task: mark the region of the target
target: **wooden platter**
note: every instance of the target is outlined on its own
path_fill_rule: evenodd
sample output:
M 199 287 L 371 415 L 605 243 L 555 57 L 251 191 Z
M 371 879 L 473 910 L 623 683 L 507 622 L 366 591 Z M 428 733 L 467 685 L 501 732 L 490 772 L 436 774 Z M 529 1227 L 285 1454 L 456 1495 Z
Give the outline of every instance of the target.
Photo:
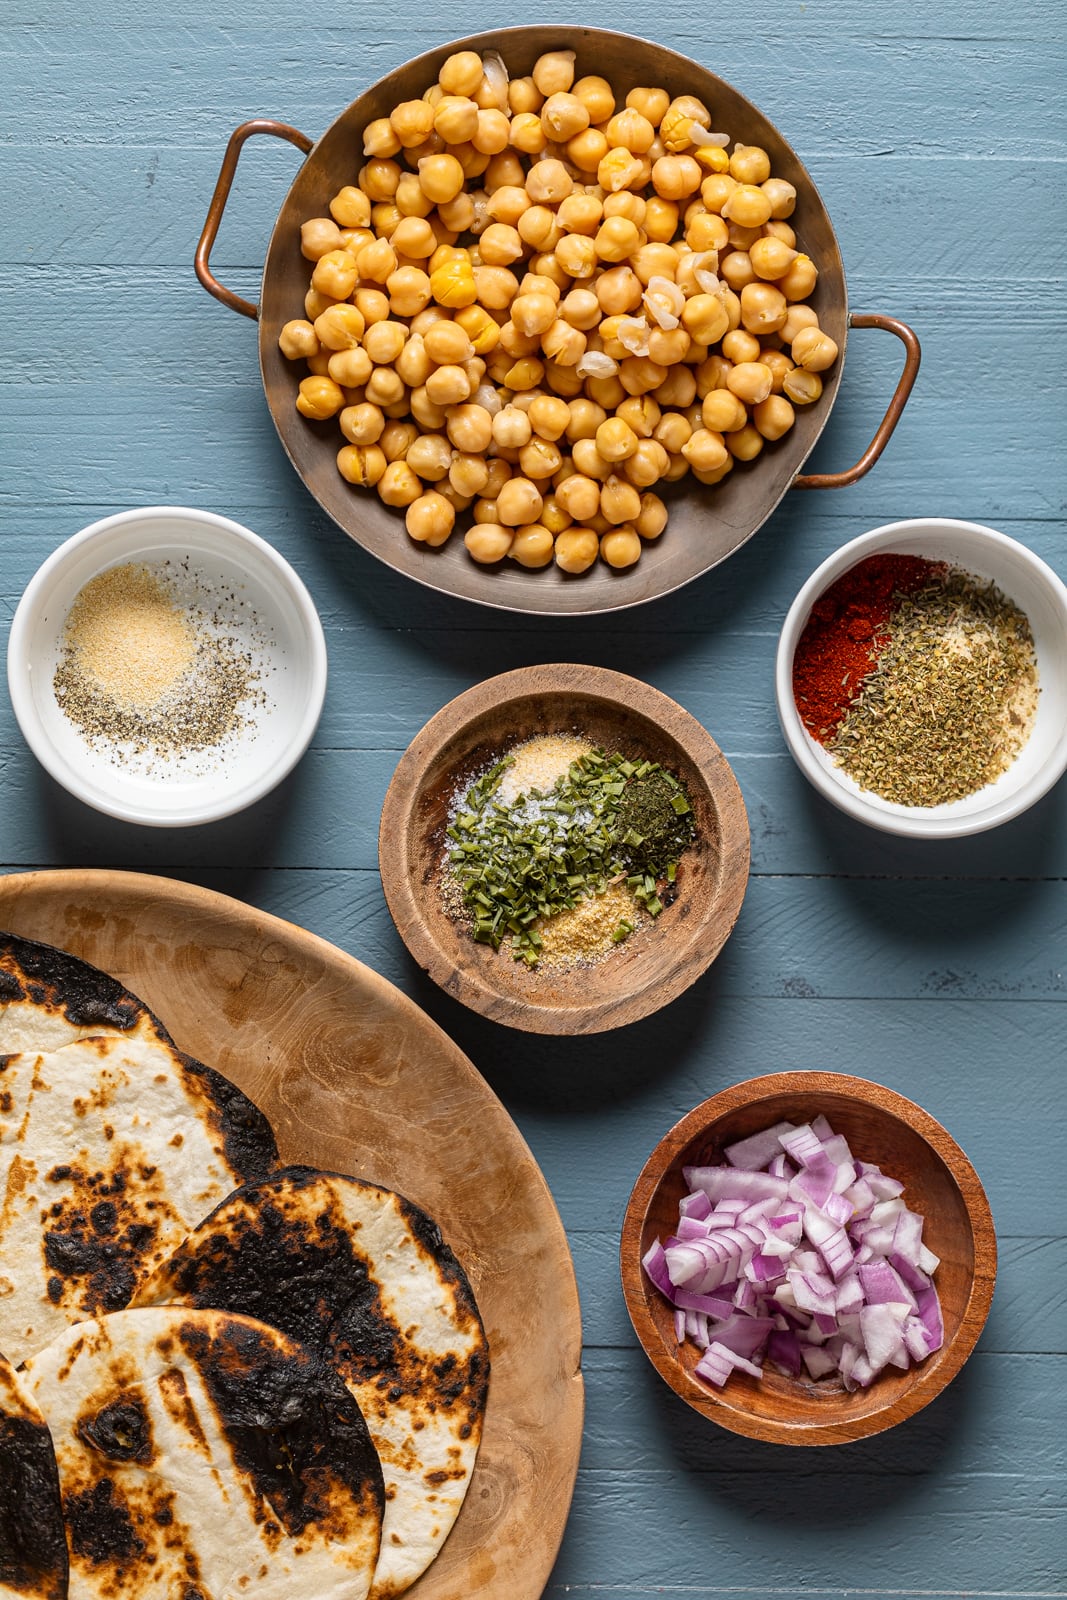
M 436 1025 L 386 980 L 316 936 L 222 895 L 168 879 L 114 871 L 74 870 L 13 875 L 0 879 L 0 928 L 71 951 L 117 977 L 156 1011 L 181 1047 L 230 1076 L 273 1121 L 282 1159 L 359 1175 L 405 1194 L 435 1217 L 471 1279 L 489 1338 L 492 1373 L 482 1446 L 463 1510 L 439 1557 L 409 1592 L 414 1600 L 538 1600 L 562 1539 L 577 1470 L 583 1417 L 580 1314 L 572 1261 L 555 1204 L 533 1156 L 504 1108 L 472 1064 Z

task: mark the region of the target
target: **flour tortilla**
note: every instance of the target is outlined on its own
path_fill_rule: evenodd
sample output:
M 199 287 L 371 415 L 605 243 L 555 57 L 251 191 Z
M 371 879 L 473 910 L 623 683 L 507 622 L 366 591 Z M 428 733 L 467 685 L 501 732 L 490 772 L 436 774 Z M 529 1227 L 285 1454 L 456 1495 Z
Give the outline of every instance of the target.
M 41 1413 L 23 1389 L 14 1369 L 0 1356 L 0 1600 L 67 1600 L 67 1553 L 56 1464 L 50 1433 Z
M 113 978 L 85 962 L 57 948 L 0 932 L 0 1055 L 52 1051 L 85 1037 L 116 1033 L 124 1036 L 169 1039 L 166 1029 L 145 1005 Z
M 471 1476 L 481 1434 L 489 1372 L 488 1345 L 468 1280 L 431 1218 L 403 1197 L 363 1181 L 293 1166 L 231 1196 L 198 1227 L 139 1293 L 138 1304 L 169 1303 L 241 1311 L 270 1322 L 333 1360 L 359 1404 L 382 1462 L 387 1491 L 381 1554 L 372 1593 L 379 1600 L 402 1593 L 432 1561 L 458 1516 Z
M 151 1271 L 220 1200 L 239 1184 L 263 1177 L 277 1165 L 276 1146 L 267 1120 L 233 1084 L 157 1037 L 116 1035 L 84 1039 L 47 1054 L 23 1054 L 0 1058 L 0 1350 L 16 1365 L 52 1339 L 71 1321 L 122 1308 Z
M 69 1600 L 306 1600 L 366 1600 L 378 1552 L 383 1498 L 381 1471 L 357 1407 L 330 1363 L 261 1322 L 217 1312 L 162 1308 L 125 1311 L 72 1327 L 27 1364 L 22 1382 L 43 1413 L 54 1439 L 70 1553 Z

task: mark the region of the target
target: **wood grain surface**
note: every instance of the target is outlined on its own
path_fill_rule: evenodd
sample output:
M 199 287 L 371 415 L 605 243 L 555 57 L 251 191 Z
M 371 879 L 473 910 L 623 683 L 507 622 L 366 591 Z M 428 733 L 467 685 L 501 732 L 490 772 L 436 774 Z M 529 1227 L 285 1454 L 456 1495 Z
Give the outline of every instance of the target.
M 933 847 L 873 835 L 821 802 L 785 753 L 773 706 L 773 655 L 784 611 L 811 570 L 849 537 L 903 516 L 948 515 L 990 524 L 1024 541 L 1067 578 L 1067 304 L 1064 293 L 1067 146 L 1062 109 L 1067 17 L 1059 0 L 1012 8 L 994 1 L 761 0 L 722 15 L 673 0 L 642 0 L 608 19 L 558 0 L 526 20 L 493 6 L 298 10 L 282 1 L 6 0 L 0 32 L 3 204 L 1 215 L 0 608 L 8 618 L 29 576 L 62 539 L 106 512 L 161 501 L 206 506 L 252 526 L 298 567 L 325 621 L 331 672 L 325 714 L 310 753 L 277 793 L 241 818 L 189 833 L 136 832 L 84 810 L 44 778 L 0 705 L 0 862 L 8 871 L 53 866 L 129 866 L 207 885 L 314 930 L 394 982 L 452 1035 L 505 1102 L 548 1179 L 568 1233 L 581 1291 L 588 1415 L 571 1518 L 546 1596 L 612 1600 L 882 1596 L 1062 1596 L 1067 1590 L 1067 1256 L 1063 1008 L 1067 987 L 1067 783 L 1019 820 L 979 838 Z M 464 32 L 527 20 L 623 27 L 695 58 L 762 109 L 809 168 L 840 242 L 851 308 L 900 314 L 922 339 L 923 367 L 898 429 L 876 469 L 848 491 L 787 495 L 755 539 L 676 598 L 595 619 L 522 619 L 435 595 L 384 567 L 338 533 L 293 475 L 264 406 L 255 327 L 209 300 L 193 275 L 192 256 L 229 131 L 248 116 L 274 115 L 315 136 L 382 74 Z M 619 1227 L 634 1180 L 661 1134 L 706 1097 L 743 1079 L 793 1066 L 861 1074 L 907 1095 L 941 1121 L 974 1162 L 992 1205 L 1001 1253 L 997 1293 L 977 1351 L 943 1395 L 900 1428 L 837 1450 L 783 1450 L 726 1434 L 673 1398 L 649 1365 L 627 1319 L 618 1278 Z M 407 955 L 385 907 L 377 869 L 378 815 L 395 766 L 415 734 L 448 700 L 492 674 L 564 659 L 626 671 L 667 693 L 709 729 L 740 782 L 752 831 L 752 878 L 735 931 L 709 971 L 679 1000 L 632 1028 L 576 1040 L 525 1036 L 473 1015 L 440 991 Z M 269 236 L 301 157 L 263 140 L 247 149 L 212 261 L 224 282 L 256 297 Z M 807 469 L 842 469 L 864 450 L 900 367 L 897 340 L 854 330 L 834 410 Z
M 624 674 L 573 664 L 558 663 L 496 676 L 449 703 L 417 735 L 397 766 L 383 805 L 379 836 L 379 862 L 383 890 L 396 926 L 413 957 L 450 996 L 492 1020 L 530 1032 L 573 1036 L 622 1027 L 652 1014 L 689 988 L 715 959 L 735 925 L 749 879 L 749 831 L 739 787 L 717 744 L 687 712 L 656 690 Z M 503 951 L 476 944 L 445 906 L 443 881 L 449 808 L 470 780 L 524 741 L 554 733 L 577 734 L 608 752 L 657 762 L 681 780 L 692 808 L 695 836 L 679 862 L 676 886 L 653 924 L 638 930 L 610 958 L 591 966 L 528 968 Z
M 368 968 L 308 933 L 206 890 L 149 876 L 89 870 L 0 878 L 0 926 L 72 952 L 116 977 L 150 1006 L 183 1050 L 228 1075 L 272 1121 L 281 1161 L 357 1176 L 407 1196 L 433 1217 L 470 1278 L 489 1343 L 491 1376 L 481 1447 L 460 1516 L 436 1559 L 409 1592 L 415 1600 L 536 1600 L 552 1565 L 567 1516 L 578 1458 L 583 1412 L 580 1315 L 571 1261 L 557 1211 L 530 1151 L 490 1088 L 457 1048 L 418 1008 Z M 527 1311 L 532 1300 L 540 1310 L 532 1325 Z

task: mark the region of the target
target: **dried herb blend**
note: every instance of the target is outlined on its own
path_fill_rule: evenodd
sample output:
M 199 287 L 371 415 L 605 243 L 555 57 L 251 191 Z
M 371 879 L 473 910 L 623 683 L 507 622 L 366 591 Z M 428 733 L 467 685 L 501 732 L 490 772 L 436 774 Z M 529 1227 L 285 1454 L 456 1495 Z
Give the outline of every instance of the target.
M 888 637 L 871 672 L 826 745 L 844 771 L 864 787 L 897 804 L 929 807 L 961 799 L 994 780 L 1011 764 L 1029 735 L 1037 705 L 1037 677 L 1033 638 L 1026 616 L 994 586 L 959 570 L 933 574 L 922 588 L 900 599 L 890 619 Z
M 532 786 L 508 803 L 500 798 L 505 778 L 524 746 L 465 788 L 447 832 L 449 868 L 459 888 L 474 940 L 499 949 L 507 940 L 515 958 L 537 966 L 545 943 L 542 927 L 549 919 L 580 910 L 564 929 L 569 936 L 555 953 L 569 959 L 602 952 L 605 936 L 620 944 L 636 926 L 641 913 L 653 918 L 663 910 L 661 895 L 674 880 L 680 856 L 694 837 L 695 827 L 688 797 L 678 779 L 655 763 L 588 747 L 546 791 Z M 611 927 L 607 929 L 602 906 L 584 904 L 624 885 L 628 898 L 620 902 L 613 893 L 609 901 Z M 633 907 L 633 916 L 622 915 L 623 907 Z

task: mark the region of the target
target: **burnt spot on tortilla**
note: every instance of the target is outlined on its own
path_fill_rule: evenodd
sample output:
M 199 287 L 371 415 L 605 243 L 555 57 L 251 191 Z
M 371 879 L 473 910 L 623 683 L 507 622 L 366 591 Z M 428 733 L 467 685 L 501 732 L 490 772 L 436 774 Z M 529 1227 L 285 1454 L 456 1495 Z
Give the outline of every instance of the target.
M 138 1536 L 128 1509 L 124 1501 L 116 1496 L 115 1485 L 111 1478 L 104 1476 L 87 1489 L 66 1494 L 63 1503 L 71 1549 L 76 1556 L 97 1566 L 106 1565 L 122 1565 L 143 1554 L 145 1550 L 144 1542 Z
M 0 1003 L 26 1002 L 45 1010 L 60 1013 L 76 1028 L 104 1027 L 126 1033 L 147 1022 L 162 1040 L 170 1041 L 165 1027 L 144 1004 L 115 979 L 67 952 L 8 933 L 0 933 Z
M 490 1368 L 486 1342 L 472 1292 L 463 1270 L 426 1213 L 400 1197 L 347 1177 L 292 1166 L 276 1172 L 266 1184 L 245 1187 L 223 1201 L 176 1251 L 162 1271 L 162 1297 L 196 1308 L 247 1314 L 271 1325 L 330 1360 L 358 1395 L 373 1428 L 375 1415 L 384 1414 L 382 1402 L 404 1405 L 414 1429 L 425 1415 L 445 1415 L 463 1440 L 475 1435 L 485 1411 Z M 434 1359 L 394 1321 L 374 1271 L 382 1271 L 359 1248 L 359 1233 L 345 1217 L 335 1184 L 351 1184 L 400 1202 L 402 1220 L 452 1298 L 457 1329 L 470 1353 L 452 1352 Z
M 211 1106 L 214 1131 L 221 1142 L 224 1154 L 240 1185 L 261 1181 L 277 1168 L 279 1156 L 272 1127 L 264 1113 L 233 1083 L 222 1074 L 189 1056 L 179 1053 L 180 1062 L 188 1077 L 190 1093 L 197 1099 L 206 1098 Z
M 67 1543 L 64 1531 L 58 1473 L 50 1432 L 41 1418 L 33 1416 L 22 1401 L 9 1396 L 7 1383 L 0 1377 L 0 1588 L 37 1600 L 66 1600 L 68 1577 Z
M 119 1310 L 126 1306 L 144 1275 L 143 1259 L 156 1234 L 156 1226 L 143 1222 L 137 1208 L 122 1208 L 110 1200 L 94 1204 L 87 1213 L 81 1208 L 77 1192 L 44 1232 L 44 1255 L 51 1275 L 48 1282 L 49 1298 L 57 1305 L 71 1298 L 82 1311 L 95 1314 Z
M 380 1463 L 362 1415 L 336 1370 L 319 1355 L 243 1318 L 225 1319 L 209 1328 L 192 1319 L 182 1323 L 177 1333 L 189 1359 L 196 1366 L 239 1471 L 289 1535 L 296 1538 L 312 1526 L 326 1537 L 344 1537 L 353 1503 L 380 1522 L 384 1506 L 384 1485 Z M 270 1533 L 273 1519 L 264 1509 L 258 1519 L 264 1532 Z
M 150 1464 L 155 1455 L 150 1421 L 142 1397 L 134 1392 L 122 1396 L 98 1411 L 78 1419 L 74 1429 L 82 1442 L 110 1460 L 121 1462 L 135 1461 L 143 1465 Z

